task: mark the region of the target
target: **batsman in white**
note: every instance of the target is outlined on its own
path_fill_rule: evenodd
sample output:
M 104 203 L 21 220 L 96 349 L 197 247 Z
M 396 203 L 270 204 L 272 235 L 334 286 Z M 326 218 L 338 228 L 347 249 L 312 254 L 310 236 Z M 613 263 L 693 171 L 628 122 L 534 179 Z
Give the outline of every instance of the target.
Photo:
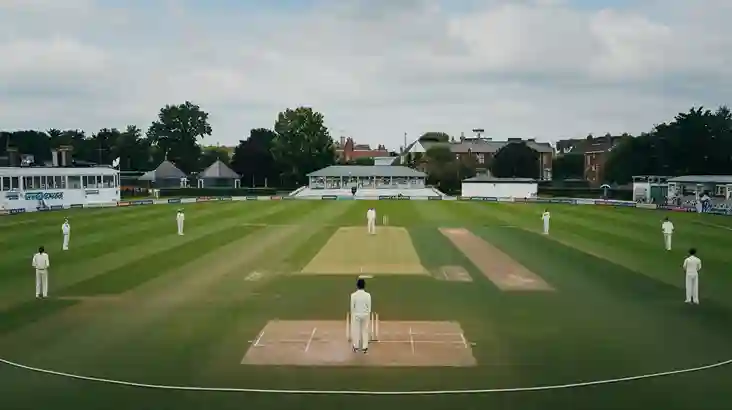
M 36 271 L 36 298 L 46 298 L 48 294 L 48 269 L 50 266 L 50 261 L 47 253 L 46 255 L 43 245 L 33 257 L 32 264 Z
M 689 256 L 684 260 L 683 265 L 686 275 L 686 298 L 685 303 L 690 303 L 699 304 L 699 295 L 698 291 L 699 283 L 699 271 L 701 270 L 702 266 L 701 260 L 696 256 L 696 249 L 693 248 L 689 250 Z
M 543 220 L 543 232 L 545 235 L 549 234 L 549 225 L 551 216 L 547 208 L 545 210 L 542 215 L 541 219 Z
M 672 245 L 672 235 L 674 230 L 674 226 L 667 216 L 662 223 L 662 226 L 661 226 L 664 237 L 665 249 L 670 252 Z
M 65 251 L 69 249 L 70 231 L 70 224 L 68 219 L 67 217 L 62 225 L 63 242 L 62 249 L 63 250 Z
M 369 208 L 366 215 L 367 219 L 367 225 L 368 233 L 373 235 L 377 232 L 375 232 L 376 220 L 376 213 L 375 208 Z
M 350 302 L 351 322 L 351 333 L 350 337 L 352 344 L 353 351 L 367 353 L 369 340 L 369 326 L 371 310 L 371 295 L 365 291 L 365 279 L 359 278 L 357 282 L 357 290 L 351 294 Z
M 176 219 L 177 223 L 178 235 L 182 236 L 185 233 L 183 232 L 184 226 L 185 216 L 183 210 L 184 209 L 179 209 L 177 213 Z

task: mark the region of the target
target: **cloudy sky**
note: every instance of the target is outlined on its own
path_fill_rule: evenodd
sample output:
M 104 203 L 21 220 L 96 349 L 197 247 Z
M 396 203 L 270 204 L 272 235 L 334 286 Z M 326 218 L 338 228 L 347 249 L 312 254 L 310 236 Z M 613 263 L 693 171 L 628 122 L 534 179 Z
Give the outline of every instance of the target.
M 79 128 L 92 132 L 104 127 L 122 127 L 132 123 L 146 130 L 162 105 L 190 100 L 211 114 L 212 143 L 234 144 L 254 127 L 272 127 L 279 110 L 306 104 L 323 113 L 333 136 L 350 135 L 360 142 L 399 147 L 406 132 L 411 140 L 424 131 L 444 131 L 457 136 L 482 127 L 493 138 L 532 137 L 549 141 L 595 133 L 641 132 L 695 105 L 714 107 L 732 101 L 732 1 L 726 0 L 144 0 L 0 0 L 0 129 Z

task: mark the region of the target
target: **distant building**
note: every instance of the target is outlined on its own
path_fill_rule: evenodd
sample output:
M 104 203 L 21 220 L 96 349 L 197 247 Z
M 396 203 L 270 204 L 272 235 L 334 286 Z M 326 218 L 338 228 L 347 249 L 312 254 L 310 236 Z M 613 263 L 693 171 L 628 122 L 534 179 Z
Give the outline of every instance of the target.
M 598 185 L 604 183 L 604 170 L 605 164 L 612 151 L 619 143 L 628 138 L 633 138 L 629 135 L 625 134 L 618 136 L 614 136 L 608 134 L 598 137 L 589 136 L 583 139 L 569 139 L 557 141 L 557 156 L 568 154 L 580 154 L 584 156 L 584 178 L 593 185 Z
M 449 142 L 423 141 L 418 140 L 407 146 L 402 155 L 402 163 L 405 163 L 407 154 L 423 154 L 429 149 L 435 146 L 443 145 L 449 147 L 458 159 L 465 156 L 472 156 L 480 168 L 488 169 L 493 158 L 498 151 L 509 144 L 522 142 L 539 154 L 539 165 L 540 170 L 539 174 L 542 180 L 550 180 L 554 150 L 549 143 L 538 142 L 533 138 L 526 139 L 518 138 L 509 138 L 504 141 L 495 141 L 490 138 L 471 138 L 461 137 L 460 140 L 454 140 Z
M 379 144 L 376 149 L 372 149 L 369 144 L 356 144 L 352 138 L 342 136 L 339 141 L 336 142 L 335 146 L 338 159 L 345 162 L 351 161 L 360 158 L 367 158 L 388 157 L 389 153 L 384 145 Z

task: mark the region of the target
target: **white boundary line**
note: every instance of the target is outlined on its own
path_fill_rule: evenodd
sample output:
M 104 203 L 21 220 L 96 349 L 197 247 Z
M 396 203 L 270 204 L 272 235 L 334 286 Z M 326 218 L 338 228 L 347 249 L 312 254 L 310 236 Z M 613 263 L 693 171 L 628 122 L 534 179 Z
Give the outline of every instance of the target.
M 313 327 L 312 331 L 305 347 L 304 350 L 306 352 L 308 351 L 313 340 L 315 334 L 317 330 L 317 327 Z
M 356 395 L 386 396 L 427 395 L 474 394 L 543 391 L 592 386 L 625 382 L 643 379 L 648 379 L 701 371 L 732 364 L 732 359 L 698 367 L 633 376 L 611 379 L 571 383 L 566 384 L 508 388 L 448 390 L 380 391 L 350 390 L 308 390 L 274 389 L 236 388 L 185 386 L 161 385 L 140 383 L 110 379 L 106 379 L 61 372 L 52 370 L 32 367 L 0 358 L 0 363 L 24 370 L 75 379 L 117 385 L 160 390 L 226 392 L 253 393 L 284 394 Z
M 448 340 L 418 340 L 410 339 L 401 340 L 397 339 L 393 340 L 375 340 L 370 340 L 370 343 L 375 343 L 379 344 L 384 343 L 418 344 L 424 343 L 425 344 L 436 344 L 455 345 L 453 344 L 464 345 L 467 349 L 468 345 L 466 340 L 458 340 L 454 341 Z M 277 340 L 270 340 L 265 344 L 259 343 L 255 345 L 253 343 L 253 347 L 262 347 L 280 344 L 306 344 L 306 346 L 310 345 L 314 342 L 331 343 L 336 343 L 336 340 L 325 340 L 317 341 L 310 339 L 279 339 Z

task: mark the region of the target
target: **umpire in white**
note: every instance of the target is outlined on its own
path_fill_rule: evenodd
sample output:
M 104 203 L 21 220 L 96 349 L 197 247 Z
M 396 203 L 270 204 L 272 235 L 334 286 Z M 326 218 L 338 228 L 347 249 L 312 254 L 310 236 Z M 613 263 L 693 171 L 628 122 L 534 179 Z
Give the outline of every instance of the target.
M 371 302 L 371 295 L 365 291 L 365 279 L 359 278 L 357 282 L 357 290 L 351 294 L 350 302 L 351 322 L 351 339 L 354 352 L 360 351 L 367 354 L 369 339 L 369 321 L 372 307 Z
M 36 271 L 36 298 L 46 298 L 48 294 L 48 269 L 50 266 L 50 262 L 49 257 L 43 246 L 38 248 L 38 252 L 33 256 L 32 265 Z

